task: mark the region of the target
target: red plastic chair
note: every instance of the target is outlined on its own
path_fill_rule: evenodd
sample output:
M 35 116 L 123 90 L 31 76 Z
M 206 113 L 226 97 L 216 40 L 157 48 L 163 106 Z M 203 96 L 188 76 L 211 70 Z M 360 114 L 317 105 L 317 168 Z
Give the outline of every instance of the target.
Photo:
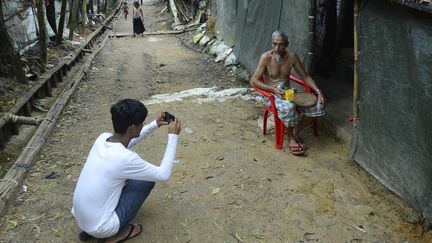
M 271 112 L 273 113 L 275 125 L 276 143 L 276 149 L 282 149 L 284 140 L 285 131 L 285 127 L 282 121 L 279 119 L 277 111 L 273 94 L 261 89 L 254 87 L 255 89 L 263 95 L 268 98 L 272 105 L 264 107 L 263 127 L 262 131 L 264 135 L 266 134 L 268 113 Z M 312 93 L 311 89 L 304 81 L 297 77 L 292 74 L 289 76 L 290 80 L 303 86 L 305 90 L 305 92 Z M 317 124 L 315 119 L 312 125 L 314 136 L 318 136 L 318 129 Z

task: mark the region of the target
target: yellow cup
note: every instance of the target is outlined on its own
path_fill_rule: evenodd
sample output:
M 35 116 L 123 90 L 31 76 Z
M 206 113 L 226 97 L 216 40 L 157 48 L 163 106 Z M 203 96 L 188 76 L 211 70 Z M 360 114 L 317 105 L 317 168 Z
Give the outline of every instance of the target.
M 289 89 L 285 91 L 285 100 L 289 101 L 293 101 L 294 99 L 294 91 L 293 89 Z

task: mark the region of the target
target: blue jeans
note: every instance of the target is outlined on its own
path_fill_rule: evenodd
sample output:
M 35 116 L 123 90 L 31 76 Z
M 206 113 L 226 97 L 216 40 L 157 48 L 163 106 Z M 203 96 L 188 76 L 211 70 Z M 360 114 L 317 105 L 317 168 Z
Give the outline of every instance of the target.
M 146 199 L 149 195 L 155 184 L 154 182 L 139 180 L 134 180 L 130 179 L 125 187 L 123 189 L 119 201 L 115 210 L 120 222 L 119 231 L 120 232 L 125 229 L 130 222 L 131 222 L 138 212 L 138 211 Z

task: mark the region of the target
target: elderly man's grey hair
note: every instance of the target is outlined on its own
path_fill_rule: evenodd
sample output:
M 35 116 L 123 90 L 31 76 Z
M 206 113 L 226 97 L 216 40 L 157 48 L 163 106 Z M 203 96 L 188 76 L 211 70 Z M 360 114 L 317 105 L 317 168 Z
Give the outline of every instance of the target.
M 272 35 L 272 39 L 279 37 L 283 38 L 282 39 L 285 43 L 286 45 L 288 42 L 288 37 L 284 32 L 277 30 L 275 31 L 274 31 Z

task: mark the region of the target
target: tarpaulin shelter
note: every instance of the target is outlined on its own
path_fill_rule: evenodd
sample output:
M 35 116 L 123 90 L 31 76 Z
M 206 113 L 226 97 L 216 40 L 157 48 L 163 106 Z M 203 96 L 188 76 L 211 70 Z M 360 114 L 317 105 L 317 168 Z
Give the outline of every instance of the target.
M 359 55 L 359 104 L 360 120 L 354 130 L 351 148 L 353 158 L 363 167 L 385 185 L 420 211 L 427 218 L 432 222 L 432 139 L 432 82 L 432 12 L 421 11 L 384 0 L 362 0 L 360 6 L 358 33 Z
M 386 186 L 408 202 L 425 216 L 428 220 L 432 222 L 432 139 L 432 95 L 432 5 L 415 0 L 402 1 L 388 0 L 359 0 L 360 5 L 357 30 L 358 58 L 358 104 L 360 118 L 352 132 L 351 154 L 354 160 Z M 251 72 L 255 70 L 261 54 L 271 48 L 271 34 L 276 28 L 287 33 L 290 40 L 290 50 L 295 51 L 306 66 L 313 62 L 313 48 L 316 40 L 311 33 L 314 29 L 311 22 L 314 17 L 315 1 L 279 0 L 266 1 L 256 0 L 217 0 L 216 28 L 223 41 L 234 47 L 234 51 L 243 66 Z

